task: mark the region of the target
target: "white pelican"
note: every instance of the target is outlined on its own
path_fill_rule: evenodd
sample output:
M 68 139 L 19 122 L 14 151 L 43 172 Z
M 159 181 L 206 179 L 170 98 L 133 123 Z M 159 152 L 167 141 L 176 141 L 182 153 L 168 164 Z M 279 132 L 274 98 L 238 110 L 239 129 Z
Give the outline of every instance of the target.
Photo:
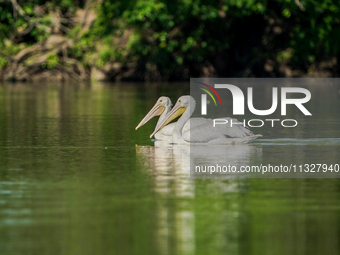
M 136 130 L 145 124 L 151 119 L 156 116 L 160 116 L 156 125 L 155 131 L 156 131 L 157 125 L 158 127 L 161 122 L 163 122 L 167 115 L 170 111 L 172 107 L 172 103 L 169 97 L 163 96 L 161 96 L 152 108 L 136 127 L 135 130 Z M 162 129 L 158 130 L 158 131 L 153 133 L 155 137 L 156 140 L 162 140 L 166 142 L 173 142 L 173 131 L 176 123 L 171 123 L 167 125 L 165 124 Z M 183 132 L 189 130 L 190 126 L 190 124 L 194 126 L 198 126 L 206 123 L 205 122 L 204 120 L 202 123 L 203 118 L 192 118 L 190 122 L 185 123 L 184 127 L 183 128 Z
M 150 111 L 147 114 L 136 127 L 135 130 L 136 130 L 145 124 L 151 119 L 156 116 L 160 116 L 157 123 L 156 127 L 162 122 L 170 111 L 172 107 L 172 103 L 169 97 L 161 96 L 157 101 Z M 175 125 L 174 123 L 171 124 L 166 126 L 161 130 L 160 131 L 155 133 L 155 139 L 160 140 L 171 140 L 172 142 L 172 135 L 173 129 Z
M 162 122 L 170 111 L 172 107 L 172 103 L 170 98 L 165 96 L 161 96 L 157 101 L 150 111 L 147 114 L 136 127 L 135 130 L 136 130 L 145 124 L 154 117 L 156 116 L 160 116 L 156 125 L 156 127 Z M 171 142 L 172 144 L 172 138 L 173 130 L 175 126 L 175 123 L 169 123 L 171 124 L 165 126 L 160 130 L 154 134 L 156 140 L 161 140 L 167 142 Z M 189 123 L 188 124 L 184 126 L 183 130 L 187 130 L 190 128 Z
M 228 118 L 234 122 L 232 126 L 226 125 L 218 125 L 214 128 L 212 119 L 199 118 L 201 125 L 195 125 L 189 130 L 184 130 L 183 127 L 192 120 L 190 118 L 195 109 L 196 104 L 194 98 L 190 96 L 181 96 L 177 101 L 175 105 L 165 118 L 157 125 L 154 132 L 150 135 L 150 139 L 154 135 L 166 125 L 174 119 L 181 115 L 182 115 L 175 125 L 173 133 L 173 143 L 181 144 L 196 143 L 223 144 L 236 144 L 249 143 L 258 137 L 263 135 L 255 135 L 247 128 L 240 124 L 234 124 L 239 122 L 235 119 Z

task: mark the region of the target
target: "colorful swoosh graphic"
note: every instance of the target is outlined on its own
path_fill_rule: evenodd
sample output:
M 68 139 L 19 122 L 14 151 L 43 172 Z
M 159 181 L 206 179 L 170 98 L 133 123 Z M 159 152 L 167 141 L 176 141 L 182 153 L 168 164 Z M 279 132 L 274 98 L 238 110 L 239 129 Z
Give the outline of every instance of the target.
M 210 95 L 210 96 L 213 100 L 215 104 L 216 107 L 217 105 L 216 100 L 215 99 L 211 93 L 207 90 L 203 88 L 198 88 L 204 91 L 208 94 Z
M 216 90 L 211 86 L 207 84 L 199 82 L 196 82 L 205 86 L 209 89 L 212 90 L 217 97 L 222 107 L 222 105 L 223 105 L 220 97 Z M 204 91 L 208 94 L 210 95 L 210 96 L 213 100 L 216 106 L 217 106 L 217 104 L 215 99 L 213 95 L 207 90 L 203 88 L 198 88 Z

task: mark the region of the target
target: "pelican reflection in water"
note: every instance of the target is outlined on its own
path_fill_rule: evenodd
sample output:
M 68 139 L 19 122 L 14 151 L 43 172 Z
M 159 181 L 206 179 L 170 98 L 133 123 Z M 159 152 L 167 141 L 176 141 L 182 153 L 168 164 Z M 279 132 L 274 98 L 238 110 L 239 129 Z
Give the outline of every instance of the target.
M 237 166 L 249 164 L 255 159 L 261 158 L 262 152 L 261 147 L 250 145 L 239 145 L 231 146 L 209 145 L 204 144 L 192 146 L 180 145 L 169 145 L 165 146 L 161 141 L 156 140 L 154 146 L 146 146 L 136 145 L 136 154 L 137 164 L 143 172 L 144 170 L 155 184 L 152 186 L 159 197 L 164 198 L 158 200 L 154 213 L 155 217 L 155 223 L 158 227 L 158 231 L 156 237 L 160 248 L 161 254 L 168 254 L 169 246 L 176 242 L 181 245 L 170 246 L 174 250 L 176 254 L 196 254 L 198 249 L 197 242 L 198 229 L 202 229 L 197 222 L 206 216 L 201 213 L 201 207 L 196 205 L 197 201 L 202 201 L 202 192 L 214 194 L 220 194 L 225 198 L 229 192 L 232 197 L 244 190 L 244 181 L 234 179 L 240 175 L 224 175 L 226 178 L 213 179 L 208 182 L 198 182 L 194 179 L 189 177 L 189 168 L 192 163 L 218 164 L 232 164 Z M 227 232 L 229 236 L 237 236 L 232 240 L 239 240 L 240 230 L 240 217 L 235 217 L 242 206 L 237 198 L 230 206 L 221 206 L 220 199 L 214 199 L 208 202 L 211 207 L 217 209 L 220 217 L 218 222 L 223 222 L 223 224 L 216 224 L 217 227 L 212 228 L 219 236 L 224 237 Z M 227 253 L 233 253 L 233 245 L 223 239 L 223 244 Z M 216 155 L 212 152 L 219 148 Z M 217 175 L 210 175 L 207 177 L 217 177 Z M 174 202 L 169 207 L 169 201 Z M 206 222 L 211 223 L 210 217 Z M 205 224 L 203 229 L 206 230 Z
M 231 179 L 248 177 L 248 173 L 234 172 L 217 172 L 213 173 L 201 172 L 196 172 L 196 166 L 214 166 L 218 165 L 222 167 L 230 165 L 234 166 L 238 169 L 242 166 L 262 163 L 262 147 L 250 145 L 241 145 L 227 146 L 204 144 L 198 144 L 194 146 L 190 146 L 173 144 L 166 144 L 156 140 L 154 146 L 144 146 L 136 145 L 136 151 L 141 163 L 158 179 L 157 184 L 159 190 L 165 190 L 171 178 L 175 178 L 181 187 L 180 190 L 185 191 L 185 196 L 193 196 L 193 194 L 189 195 L 193 190 L 185 185 L 190 181 L 189 175 L 200 178 L 214 178 Z
M 165 118 L 160 121 L 151 135 L 150 138 L 175 118 L 181 116 L 173 128 L 173 143 L 180 144 L 204 143 L 207 144 L 243 144 L 251 142 L 262 135 L 256 135 L 246 127 L 241 124 L 233 124 L 232 126 L 224 125 L 220 125 L 213 127 L 213 119 L 197 118 L 199 125 L 191 126 L 190 130 L 185 130 L 183 127 L 192 121 L 190 118 L 194 111 L 196 104 L 194 98 L 190 96 L 182 96 L 177 101 L 175 105 Z M 235 119 L 228 118 L 235 123 L 239 122 Z

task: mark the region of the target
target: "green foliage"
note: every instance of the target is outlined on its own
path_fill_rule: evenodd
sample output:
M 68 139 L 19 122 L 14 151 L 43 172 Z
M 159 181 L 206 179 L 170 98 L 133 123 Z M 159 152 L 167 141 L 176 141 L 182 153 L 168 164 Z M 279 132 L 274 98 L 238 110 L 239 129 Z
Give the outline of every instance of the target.
M 205 66 L 216 65 L 217 57 L 224 58 L 225 65 L 229 65 L 238 57 L 231 57 L 241 52 L 246 51 L 246 60 L 238 65 L 247 65 L 252 58 L 264 62 L 269 58 L 280 63 L 289 63 L 298 68 L 306 69 L 312 63 L 340 56 L 340 3 L 336 0 L 306 0 L 302 1 L 284 0 L 269 1 L 265 0 L 224 0 L 220 1 L 206 0 L 128 0 L 124 1 L 110 0 L 92 2 L 91 8 L 96 12 L 96 19 L 89 29 L 83 30 L 83 23 L 71 21 L 76 15 L 77 10 L 85 8 L 85 1 L 64 0 L 59 1 L 32 0 L 28 1 L 18 0 L 19 4 L 25 12 L 26 17 L 17 12 L 15 16 L 11 2 L 0 3 L 0 68 L 8 64 L 8 57 L 16 54 L 20 49 L 14 45 L 23 42 L 28 46 L 45 40 L 54 33 L 55 19 L 53 13 L 64 14 L 59 33 L 73 40 L 73 46 L 67 51 L 68 56 L 77 59 L 86 67 L 93 65 L 103 67 L 106 63 L 117 61 L 122 63 L 135 62 L 145 66 L 145 70 L 156 70 L 161 77 L 166 77 L 179 67 L 194 69 L 194 66 Z M 59 56 L 51 54 L 48 58 L 45 68 L 55 68 L 60 61 Z M 124 36 L 128 38 L 124 43 L 116 43 Z M 13 42 L 11 46 L 5 45 L 6 39 Z M 39 14 L 39 8 L 43 11 Z M 267 44 L 262 42 L 268 40 Z
M 292 49 L 287 49 L 287 50 L 279 52 L 276 59 L 278 63 L 280 63 L 291 60 L 292 56 L 293 58 L 293 53 Z
M 8 63 L 7 59 L 3 57 L 0 56 L 0 68 L 1 68 L 5 67 Z
M 51 69 L 55 69 L 57 66 L 59 62 L 59 58 L 57 54 L 49 53 L 48 55 L 47 53 L 46 63 L 43 63 L 42 66 L 44 68 Z
M 120 11 L 125 25 L 134 28 L 138 36 L 134 36 L 133 43 L 129 44 L 131 55 L 140 56 L 145 56 L 148 62 L 156 64 L 163 75 L 177 66 L 186 65 L 194 60 L 197 64 L 210 65 L 212 57 L 220 52 L 227 52 L 233 44 L 238 43 L 233 37 L 232 30 L 247 18 L 251 20 L 261 15 L 263 20 L 273 19 L 276 24 L 284 24 L 282 34 L 275 36 L 273 42 L 275 50 L 270 53 L 280 62 L 287 61 L 293 61 L 296 66 L 303 66 L 318 59 L 326 58 L 339 54 L 340 48 L 339 3 L 334 0 L 327 0 L 320 2 L 309 0 L 302 2 L 286 0 L 278 0 L 271 3 L 267 1 L 239 0 L 225 0 L 223 4 L 207 0 L 186 0 L 176 1 L 156 0 L 151 1 L 141 0 L 126 7 L 125 11 Z M 262 48 L 262 59 L 269 56 L 263 52 L 265 48 Z

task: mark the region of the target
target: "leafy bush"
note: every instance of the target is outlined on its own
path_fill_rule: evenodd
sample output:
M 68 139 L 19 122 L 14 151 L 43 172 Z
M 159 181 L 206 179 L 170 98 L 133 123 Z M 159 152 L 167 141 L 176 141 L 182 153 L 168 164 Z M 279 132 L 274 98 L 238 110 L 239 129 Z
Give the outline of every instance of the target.
M 33 0 L 27 1 L 17 0 L 24 13 L 13 11 L 12 3 L 8 1 L 0 4 L 0 67 L 5 67 L 9 62 L 8 57 L 18 52 L 19 47 L 5 45 L 5 40 L 10 40 L 13 45 L 22 45 L 26 47 L 45 40 L 55 32 L 55 19 L 52 14 L 59 13 L 62 17 L 59 32 L 74 41 L 68 52 L 68 56 L 76 59 L 86 67 L 95 66 L 102 68 L 106 63 L 113 62 L 127 63 L 136 62 L 140 69 L 154 74 L 154 79 L 182 78 L 186 75 L 191 76 L 205 75 L 203 71 L 205 67 L 211 67 L 215 71 L 214 75 L 225 76 L 265 76 L 270 74 L 263 69 L 269 59 L 275 67 L 284 64 L 306 72 L 311 65 L 336 58 L 339 64 L 340 58 L 340 3 L 335 0 L 273 0 L 222 0 L 218 1 L 208 0 L 143 0 L 131 1 L 101 0 L 93 1 L 69 0 L 55 1 Z M 73 21 L 78 9 L 91 8 L 96 12 L 96 19 L 89 29 L 84 31 L 81 23 Z M 46 68 L 55 68 L 60 61 L 58 55 L 50 55 L 46 64 Z M 115 40 L 125 36 L 129 37 L 123 46 L 115 44 Z M 274 73 L 275 76 L 280 76 L 280 73 Z

